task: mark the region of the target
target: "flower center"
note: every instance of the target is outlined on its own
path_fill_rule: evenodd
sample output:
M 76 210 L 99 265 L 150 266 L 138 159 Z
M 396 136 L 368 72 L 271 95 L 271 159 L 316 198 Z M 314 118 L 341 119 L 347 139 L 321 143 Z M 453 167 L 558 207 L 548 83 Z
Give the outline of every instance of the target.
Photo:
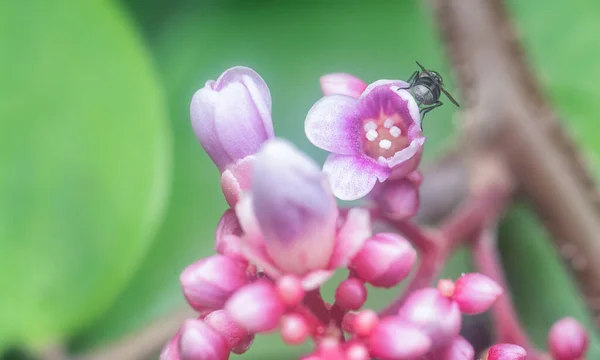
M 409 146 L 410 142 L 408 136 L 408 131 L 404 125 L 401 118 L 396 115 L 391 117 L 385 117 L 375 120 L 372 119 L 365 122 L 364 127 L 364 136 L 363 147 L 365 154 L 375 159 L 379 159 L 381 157 L 390 158 L 399 151 Z

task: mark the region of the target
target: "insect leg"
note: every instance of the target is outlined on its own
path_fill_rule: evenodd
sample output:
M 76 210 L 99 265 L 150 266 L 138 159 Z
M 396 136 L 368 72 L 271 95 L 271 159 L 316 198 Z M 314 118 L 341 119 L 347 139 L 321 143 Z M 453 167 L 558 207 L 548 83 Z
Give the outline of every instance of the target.
M 401 89 L 407 89 L 411 88 L 414 84 L 418 76 L 419 72 L 420 71 L 415 71 L 409 78 L 406 82 L 409 83 L 409 86 Z
M 436 103 L 430 106 L 422 108 L 420 111 L 421 115 L 421 129 L 423 132 L 423 121 L 425 117 L 426 114 L 434 109 L 443 105 L 444 104 L 440 101 L 437 101 Z

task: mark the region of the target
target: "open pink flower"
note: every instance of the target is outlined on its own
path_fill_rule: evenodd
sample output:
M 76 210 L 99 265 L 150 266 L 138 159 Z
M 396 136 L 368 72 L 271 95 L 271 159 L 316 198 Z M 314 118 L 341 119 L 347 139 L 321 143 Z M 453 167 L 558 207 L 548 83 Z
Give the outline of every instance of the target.
M 410 93 L 402 88 L 408 87 L 408 83 L 398 80 L 379 80 L 369 85 L 358 98 L 354 97 L 358 88 L 355 77 L 350 79 L 345 87 L 330 79 L 326 82 L 322 81 L 323 90 L 327 93 L 338 91 L 344 93 L 324 96 L 310 109 L 305 122 L 305 131 L 308 138 L 314 145 L 332 153 L 326 160 L 323 169 L 329 176 L 334 196 L 344 200 L 355 200 L 367 195 L 378 181 L 382 182 L 389 178 L 400 178 L 415 170 L 419 164 L 425 139 L 422 135 L 418 105 Z M 344 81 L 343 77 L 338 74 L 337 81 Z
M 346 266 L 361 248 L 363 244 L 371 235 L 369 211 L 362 209 L 352 209 L 345 217 L 340 218 L 335 200 L 328 185 L 327 179 L 316 163 L 300 152 L 288 142 L 281 140 L 270 140 L 256 156 L 251 191 L 244 195 L 236 207 L 236 213 L 239 224 L 231 220 L 231 214 L 227 215 L 229 220 L 222 222 L 223 226 L 218 237 L 222 238 L 239 248 L 244 257 L 254 263 L 272 278 L 277 279 L 286 274 L 301 277 L 304 289 L 313 289 L 329 278 L 335 268 Z M 241 237 L 234 234 L 239 225 L 243 231 Z M 225 241 L 217 239 L 221 245 Z

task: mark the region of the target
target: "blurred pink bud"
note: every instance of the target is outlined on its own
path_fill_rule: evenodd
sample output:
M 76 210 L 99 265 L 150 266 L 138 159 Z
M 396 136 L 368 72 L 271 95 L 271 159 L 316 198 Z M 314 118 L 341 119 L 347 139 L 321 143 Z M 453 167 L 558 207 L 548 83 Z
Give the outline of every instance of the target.
M 424 355 L 430 350 L 432 343 L 430 338 L 424 332 L 395 316 L 392 316 L 382 319 L 372 332 L 368 339 L 368 346 L 372 356 L 382 360 L 414 360 L 418 359 Z
M 234 210 L 228 209 L 223 214 L 217 226 L 215 237 L 215 248 L 218 253 L 225 256 L 239 260 L 245 260 L 245 259 L 241 252 L 240 236 L 242 235 L 242 230 Z
M 416 251 L 408 241 L 399 235 L 391 233 L 380 233 L 367 240 L 360 251 L 354 258 L 351 263 L 351 267 L 359 277 L 375 286 L 388 288 L 396 285 L 408 275 L 415 262 L 417 255 Z
M 178 331 L 176 335 L 171 339 L 163 349 L 160 355 L 160 360 L 180 360 L 179 351 L 179 347 L 180 331 Z
M 193 319 L 185 322 L 181 330 L 181 336 L 179 340 L 179 350 L 181 360 L 225 360 L 229 358 L 230 352 L 226 340 L 211 327 L 201 320 Z
M 548 347 L 552 355 L 555 360 L 573 360 L 584 359 L 589 343 L 589 338 L 586 329 L 576 320 L 570 317 L 566 317 L 555 323 L 550 330 L 548 337 Z
M 503 290 L 497 283 L 490 278 L 482 274 L 476 273 L 465 274 L 458 278 L 455 284 L 454 292 L 452 297 L 457 303 L 462 313 L 473 315 L 481 313 L 489 309 L 502 294 Z
M 319 357 L 318 358 L 322 360 L 346 360 L 344 352 L 338 340 L 330 337 L 331 338 L 325 338 L 321 341 L 317 347 L 317 353 Z
M 358 99 L 362 93 L 367 88 L 367 84 L 355 76 L 345 73 L 333 73 L 322 76 L 320 79 L 321 88 L 324 95 L 344 95 L 353 97 Z
M 403 220 L 413 217 L 417 212 L 419 208 L 419 202 L 420 198 L 418 185 L 414 182 L 405 178 L 394 180 L 388 180 L 378 185 L 374 190 L 372 194 L 372 198 L 383 215 L 389 219 L 398 220 Z
M 245 352 L 249 347 L 254 339 L 254 335 L 249 333 L 246 329 L 235 323 L 229 314 L 223 310 L 218 310 L 212 312 L 205 317 L 204 318 L 204 322 L 209 325 L 227 341 L 228 347 L 233 353 L 241 354 Z
M 488 354 L 487 360 L 527 360 L 527 352 L 521 347 L 517 345 L 511 344 L 498 344 L 493 346 L 489 349 Z
M 283 339 L 287 344 L 296 345 L 303 343 L 309 335 L 309 328 L 307 323 L 304 317 L 298 314 L 291 314 L 283 317 L 281 321 L 281 328 L 280 332 Z
M 420 329 L 428 335 L 434 341 L 436 347 L 449 344 L 459 333 L 461 326 L 461 314 L 457 303 L 448 298 L 443 296 L 437 289 L 431 288 L 427 288 L 413 292 L 408 298 L 398 312 L 399 317 L 405 321 L 412 324 Z
M 460 336 L 458 336 L 448 345 L 434 350 L 432 354 L 432 359 L 439 360 L 473 360 L 475 352 L 473 347 L 467 340 Z
M 338 305 L 346 309 L 353 310 L 357 310 L 363 305 L 367 298 L 367 290 L 365 286 L 363 281 L 355 278 L 351 278 L 343 281 L 339 284 L 336 290 L 335 295 L 335 300 Z
M 278 279 L 276 284 L 279 297 L 284 305 L 289 307 L 293 307 L 299 304 L 303 300 L 305 293 L 304 289 L 303 289 L 301 280 L 297 277 L 292 275 L 285 275 Z
M 345 360 L 370 360 L 371 358 L 368 350 L 366 346 L 360 343 L 352 343 L 347 345 L 345 353 Z
M 338 213 L 335 199 L 329 190 L 325 176 L 314 161 L 309 158 L 287 141 L 279 140 L 271 140 L 262 148 L 254 163 L 252 191 L 254 213 L 264 237 L 267 252 L 277 267 L 285 272 L 298 275 L 304 275 L 310 271 L 327 268 L 335 243 L 336 222 Z
M 234 321 L 245 328 L 252 333 L 268 332 L 276 328 L 284 311 L 284 306 L 279 299 L 275 287 L 270 281 L 264 280 L 259 280 L 242 288 L 232 295 L 225 305 L 225 309 Z
M 230 165 L 227 169 L 222 172 L 221 179 L 221 188 L 226 200 L 230 207 L 234 208 L 238 201 L 243 191 L 247 191 L 251 188 L 252 170 L 252 163 L 255 157 L 252 154 Z
M 249 282 L 246 273 L 246 263 L 220 255 L 215 255 L 196 262 L 186 268 L 180 275 L 180 281 L 184 295 L 192 307 L 197 310 L 214 309 L 220 309 L 232 293 Z
M 455 289 L 455 285 L 453 281 L 449 279 L 439 279 L 437 288 L 440 293 L 441 294 L 446 297 L 450 298 L 453 296 Z
M 271 116 L 271 98 L 269 90 L 263 79 L 253 69 L 238 66 L 228 69 L 215 81 L 208 81 L 205 86 L 196 92 L 191 101 L 190 112 L 193 129 L 202 146 L 222 173 L 228 166 L 250 155 L 255 154 L 263 143 L 274 136 L 273 126 Z
M 350 318 L 352 331 L 356 334 L 360 336 L 366 336 L 370 335 L 373 330 L 379 322 L 379 317 L 375 311 L 367 309 L 354 314 Z

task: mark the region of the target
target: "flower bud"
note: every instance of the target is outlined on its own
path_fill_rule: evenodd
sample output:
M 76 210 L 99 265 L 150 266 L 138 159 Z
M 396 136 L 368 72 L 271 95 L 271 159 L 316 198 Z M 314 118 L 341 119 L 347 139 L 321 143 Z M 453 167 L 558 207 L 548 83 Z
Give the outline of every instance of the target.
M 488 352 L 487 360 L 527 360 L 527 355 L 526 350 L 517 345 L 511 344 L 498 344 L 491 347 Z
M 456 301 L 462 313 L 473 315 L 481 313 L 489 309 L 503 292 L 502 288 L 494 281 L 485 275 L 477 273 L 471 273 L 463 275 L 456 281 L 452 298 Z
M 215 249 L 219 254 L 239 260 L 243 260 L 245 259 L 241 251 L 241 241 L 239 237 L 242 235 L 242 229 L 234 210 L 228 208 L 224 213 L 219 221 L 215 235 Z
M 326 178 L 317 165 L 288 142 L 280 140 L 272 140 L 265 145 L 258 155 L 254 163 L 252 191 L 254 212 L 264 238 L 267 252 L 273 261 L 282 271 L 298 275 L 303 275 L 312 270 L 326 269 L 334 249 L 337 214 L 337 205 L 327 186 Z
M 259 280 L 240 289 L 229 299 L 225 305 L 225 309 L 234 321 L 245 328 L 251 333 L 267 332 L 276 328 L 284 311 L 284 307 L 277 295 L 277 291 L 274 285 L 270 282 L 266 280 Z
M 555 360 L 576 360 L 583 359 L 589 344 L 589 339 L 585 328 L 573 318 L 568 317 L 560 320 L 554 324 L 550 330 L 548 337 L 548 347 L 552 355 Z
M 336 290 L 335 295 L 335 300 L 338 305 L 345 309 L 353 310 L 357 310 L 363 305 L 366 300 L 367 296 L 367 290 L 364 284 L 361 280 L 355 278 L 351 278 L 343 281 L 339 284 Z
M 227 341 L 228 347 L 233 352 L 237 354 L 242 354 L 248 349 L 254 339 L 254 335 L 249 333 L 246 329 L 237 324 L 225 310 L 219 310 L 211 312 L 202 320 L 223 337 Z
M 281 323 L 281 335 L 284 341 L 288 344 L 293 345 L 297 345 L 303 343 L 309 335 L 309 328 L 305 318 L 298 314 L 291 314 L 283 317 Z
M 251 187 L 252 179 L 252 163 L 255 157 L 250 155 L 232 164 L 225 170 L 222 173 L 220 182 L 222 191 L 229 206 L 234 208 L 239 200 L 241 195 L 244 191 L 248 191 Z
M 224 72 L 216 81 L 208 81 L 205 86 L 197 91 L 192 98 L 190 109 L 191 120 L 194 131 L 201 144 L 222 173 L 230 165 L 250 155 L 255 154 L 266 140 L 274 136 L 273 126 L 271 116 L 271 98 L 269 90 L 263 79 L 254 70 L 244 67 L 233 67 Z
M 180 282 L 182 286 L 184 295 L 192 307 L 197 310 L 214 309 L 220 309 L 232 293 L 241 287 L 248 283 L 245 263 L 222 255 L 215 255 L 199 261 L 186 268 L 180 275 Z
M 351 263 L 351 267 L 359 277 L 375 286 L 388 288 L 396 285 L 406 277 L 409 273 L 416 260 L 417 255 L 415 250 L 408 241 L 399 235 L 391 233 L 380 233 L 367 240 L 360 251 L 354 258 Z
M 473 360 L 475 352 L 473 347 L 467 340 L 460 336 L 457 336 L 449 345 L 439 348 L 433 351 L 432 355 L 432 359 L 439 360 Z
M 381 320 L 368 338 L 368 345 L 372 356 L 382 360 L 415 360 L 426 354 L 430 349 L 432 344 L 431 340 L 424 332 L 394 316 L 390 316 Z
M 345 360 L 370 360 L 371 358 L 368 350 L 364 344 L 358 343 L 351 343 L 346 346 L 345 356 Z
M 389 180 L 380 184 L 373 190 L 372 197 L 377 206 L 384 216 L 390 219 L 397 220 L 402 220 L 410 218 L 417 214 L 419 207 L 419 202 L 420 198 L 418 185 L 414 182 L 405 178 Z
M 399 317 L 405 321 L 417 327 L 427 334 L 434 341 L 436 346 L 443 346 L 449 344 L 459 333 L 461 325 L 461 314 L 457 303 L 448 298 L 441 295 L 437 289 L 431 288 L 426 288 L 413 293 L 408 297 L 398 313 Z
M 176 335 L 171 339 L 163 349 L 160 355 L 160 360 L 180 360 L 179 351 L 179 347 L 180 331 L 178 331 Z
M 322 76 L 320 79 L 320 83 L 322 91 L 325 96 L 330 95 L 344 95 L 353 97 L 358 99 L 362 93 L 367 88 L 367 84 L 355 76 L 345 73 L 333 73 Z
M 211 327 L 201 320 L 193 319 L 185 322 L 181 330 L 181 336 L 179 340 L 179 350 L 181 360 L 225 360 L 229 358 L 230 352 L 226 340 Z

